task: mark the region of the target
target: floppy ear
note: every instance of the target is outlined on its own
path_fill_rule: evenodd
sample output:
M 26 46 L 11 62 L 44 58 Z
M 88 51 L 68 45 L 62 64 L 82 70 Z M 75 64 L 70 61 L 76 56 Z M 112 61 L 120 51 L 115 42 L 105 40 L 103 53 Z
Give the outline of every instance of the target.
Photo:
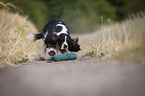
M 81 50 L 80 47 L 80 46 L 77 42 L 79 41 L 72 39 L 71 40 L 69 43 L 69 44 L 68 48 L 70 52 L 77 52 Z
M 74 38 L 73 37 L 73 41 L 77 43 L 78 43 L 79 39 L 78 37 Z

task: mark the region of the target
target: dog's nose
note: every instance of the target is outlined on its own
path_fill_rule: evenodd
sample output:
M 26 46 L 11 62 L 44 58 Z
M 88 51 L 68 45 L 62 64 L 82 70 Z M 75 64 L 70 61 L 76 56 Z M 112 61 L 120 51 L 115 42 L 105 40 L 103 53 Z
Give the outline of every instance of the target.
M 57 54 L 53 51 L 51 51 L 47 53 L 51 56 L 53 56 Z
M 65 50 L 67 47 L 67 45 L 65 43 L 64 46 Z

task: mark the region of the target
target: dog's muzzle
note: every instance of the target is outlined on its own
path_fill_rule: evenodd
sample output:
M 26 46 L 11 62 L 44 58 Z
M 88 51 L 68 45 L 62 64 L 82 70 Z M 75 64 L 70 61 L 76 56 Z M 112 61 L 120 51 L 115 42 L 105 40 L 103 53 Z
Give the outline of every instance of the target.
M 51 56 L 53 56 L 57 54 L 53 51 L 51 51 L 47 53 Z
M 63 55 L 64 53 L 65 55 L 66 51 L 65 49 L 61 49 L 60 51 Z
M 65 50 L 67 47 L 67 45 L 65 43 L 64 46 Z

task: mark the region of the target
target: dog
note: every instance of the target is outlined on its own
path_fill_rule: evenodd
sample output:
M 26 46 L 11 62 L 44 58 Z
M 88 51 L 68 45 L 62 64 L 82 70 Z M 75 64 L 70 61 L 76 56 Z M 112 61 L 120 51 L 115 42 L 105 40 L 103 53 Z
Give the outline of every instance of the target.
M 80 45 L 78 43 L 79 38 L 78 40 L 78 38 L 74 39 L 72 39 L 70 35 L 66 34 L 60 34 L 57 41 L 58 41 L 59 49 L 60 53 L 63 54 L 73 52 L 78 52 L 80 49 Z
M 80 45 L 78 43 L 78 38 L 74 39 L 71 38 L 69 31 L 65 23 L 61 20 L 57 18 L 53 18 L 51 19 L 47 22 L 43 28 L 41 33 L 35 34 L 31 34 L 26 38 L 30 38 L 34 41 L 39 40 L 37 39 L 42 39 L 43 49 L 43 53 L 41 54 L 45 54 L 45 59 L 49 59 L 52 56 L 59 54 L 63 54 L 73 52 L 78 52 L 80 49 Z

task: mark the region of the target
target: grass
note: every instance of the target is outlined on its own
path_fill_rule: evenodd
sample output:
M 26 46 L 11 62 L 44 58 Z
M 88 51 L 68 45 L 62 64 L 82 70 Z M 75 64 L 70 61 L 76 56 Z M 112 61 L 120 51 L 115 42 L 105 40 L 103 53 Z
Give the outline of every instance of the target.
M 139 12 L 141 13 L 134 14 L 128 19 L 119 24 L 107 26 L 105 26 L 104 27 L 102 18 L 101 17 L 102 24 L 102 28 L 99 30 L 91 34 L 87 34 L 82 36 L 80 36 L 80 44 L 83 45 L 82 48 L 81 56 L 86 56 L 99 57 L 97 58 L 102 57 L 107 58 L 105 59 L 111 58 L 127 62 L 129 61 L 136 62 L 145 63 L 145 38 L 144 40 L 145 32 L 145 26 L 144 28 L 145 22 L 145 12 Z M 110 23 L 110 20 L 109 21 Z
M 15 6 L 10 3 L 6 3 L 6 4 L 2 2 L 0 2 L 0 8 L 8 11 L 18 12 L 22 12 L 23 14 L 23 11 L 19 8 Z
M 0 43 L 0 67 L 2 67 L 6 65 L 13 65 L 19 63 L 25 62 L 32 59 L 37 53 L 37 46 L 36 48 L 37 41 L 36 43 L 28 41 L 27 41 L 25 37 L 31 32 L 32 33 L 36 33 L 38 32 L 34 25 L 27 19 L 28 18 L 20 15 L 18 14 L 20 13 L 13 13 L 4 8 L 0 10 Z
M 105 59 L 111 58 L 123 61 L 131 61 L 136 62 L 145 63 L 145 38 L 144 40 L 145 32 L 145 26 L 144 28 L 145 22 L 145 12 L 141 12 L 137 14 L 133 14 L 132 17 L 126 20 L 119 24 L 114 25 L 106 26 L 103 25 L 103 17 L 101 17 L 102 24 L 102 28 L 99 30 L 95 32 L 90 34 L 80 35 L 80 42 L 82 51 L 80 53 L 81 56 L 85 56 L 98 57 L 98 58 L 102 57 L 107 58 Z M 1 4 L 2 8 L 0 11 L 0 63 L 0 67 L 2 67 L 6 65 L 12 65 L 20 63 L 26 62 L 33 59 L 34 55 L 36 55 L 38 51 L 41 47 L 36 45 L 40 42 L 33 42 L 27 41 L 25 37 L 31 32 L 32 33 L 36 33 L 38 32 L 34 25 L 26 18 L 28 17 L 20 16 L 18 12 L 16 13 L 12 13 L 9 8 L 9 6 L 14 6 L 10 4 L 4 4 L 0 2 L 0 6 Z M 107 21 L 110 22 L 110 19 Z M 16 9 L 16 7 L 13 8 Z

